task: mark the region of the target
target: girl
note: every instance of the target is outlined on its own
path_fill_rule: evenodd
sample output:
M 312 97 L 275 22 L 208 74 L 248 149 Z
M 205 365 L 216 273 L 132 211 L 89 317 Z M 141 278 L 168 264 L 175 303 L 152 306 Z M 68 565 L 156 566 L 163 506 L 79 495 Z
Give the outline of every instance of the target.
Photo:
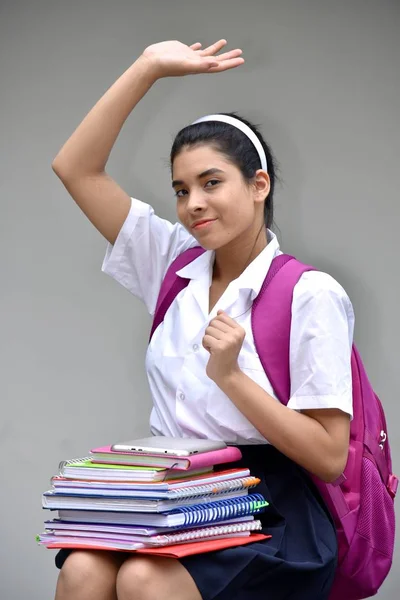
M 250 321 L 252 302 L 259 292 L 274 257 L 281 253 L 276 236 L 271 231 L 275 176 L 273 156 L 258 130 L 248 122 L 234 115 L 210 115 L 180 130 L 171 150 L 171 172 L 180 224 L 174 225 L 156 216 L 149 205 L 130 198 L 104 171 L 109 154 L 126 118 L 152 85 L 160 78 L 198 73 L 217 73 L 243 64 L 240 49 L 217 55 L 227 42 L 223 39 L 203 51 L 199 43 L 189 47 L 175 40 L 150 46 L 101 98 L 55 158 L 52 167 L 85 214 L 110 243 L 102 268 L 144 302 L 153 315 L 161 283 L 169 264 L 186 249 L 200 245 L 207 251 L 178 273 L 191 281 L 173 302 L 151 340 L 145 363 L 154 404 L 150 421 L 152 434 L 220 439 L 240 447 L 244 458 L 236 466 L 246 466 L 262 480 L 257 489 L 271 504 L 262 516 L 264 531 L 272 534 L 271 540 L 177 560 L 108 552 L 60 551 L 55 562 L 61 568 L 55 600 L 240 600 L 327 599 L 336 568 L 337 545 L 334 524 L 306 471 L 332 482 L 343 472 L 347 458 L 352 401 L 350 356 L 354 322 L 351 302 L 342 287 L 328 275 L 317 271 L 304 274 L 294 289 L 290 346 L 291 399 L 287 407 L 277 401 L 255 350 Z

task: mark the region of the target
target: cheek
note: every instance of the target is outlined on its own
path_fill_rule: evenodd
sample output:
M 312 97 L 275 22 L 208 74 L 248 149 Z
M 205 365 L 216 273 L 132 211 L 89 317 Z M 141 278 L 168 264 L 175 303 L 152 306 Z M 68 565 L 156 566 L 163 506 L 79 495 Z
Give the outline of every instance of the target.
M 225 214 L 226 224 L 232 228 L 236 230 L 240 230 L 246 228 L 251 224 L 255 217 L 254 212 L 254 205 L 250 202 L 246 202 L 238 199 L 233 201 L 230 205 L 228 209 Z
M 184 225 L 185 225 L 185 221 L 187 218 L 187 214 L 183 207 L 181 203 L 177 202 L 176 207 L 176 212 L 178 220 Z

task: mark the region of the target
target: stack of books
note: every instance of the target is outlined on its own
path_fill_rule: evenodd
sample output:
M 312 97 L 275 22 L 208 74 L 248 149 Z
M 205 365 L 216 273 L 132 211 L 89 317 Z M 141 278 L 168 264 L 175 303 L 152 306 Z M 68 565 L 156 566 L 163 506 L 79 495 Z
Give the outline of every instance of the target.
M 232 446 L 184 457 L 115 451 L 108 446 L 93 449 L 88 457 L 60 463 L 59 475 L 52 477 L 52 488 L 44 493 L 42 499 L 43 508 L 58 511 L 58 517 L 45 522 L 45 531 L 37 537 L 38 543 L 48 548 L 75 548 L 142 552 L 176 557 L 250 543 L 269 537 L 260 533 L 262 523 L 254 517 L 264 511 L 268 504 L 262 495 L 248 492 L 260 482 L 245 468 L 228 468 L 229 463 L 241 459 L 240 449 Z M 213 469 L 217 465 L 221 465 L 218 470 Z

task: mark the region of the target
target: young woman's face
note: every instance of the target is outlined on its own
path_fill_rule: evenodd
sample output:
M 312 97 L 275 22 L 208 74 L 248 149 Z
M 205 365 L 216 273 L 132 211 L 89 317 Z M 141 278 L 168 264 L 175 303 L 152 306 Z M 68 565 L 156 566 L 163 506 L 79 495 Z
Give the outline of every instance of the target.
M 255 187 L 246 184 L 239 169 L 214 148 L 206 145 L 202 145 L 181 151 L 175 158 L 173 165 L 173 180 L 172 184 L 177 197 L 177 214 L 179 219 L 184 226 L 198 241 L 200 245 L 209 250 L 213 250 L 225 246 L 234 240 L 252 235 L 255 225 L 260 227 L 259 218 L 256 219 L 256 208 L 259 198 L 259 193 Z

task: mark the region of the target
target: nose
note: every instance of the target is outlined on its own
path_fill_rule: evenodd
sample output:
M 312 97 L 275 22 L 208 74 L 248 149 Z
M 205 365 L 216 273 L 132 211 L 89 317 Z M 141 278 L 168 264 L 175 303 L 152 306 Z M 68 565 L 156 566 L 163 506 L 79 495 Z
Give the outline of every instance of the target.
M 186 204 L 187 211 L 191 213 L 197 213 L 203 211 L 207 208 L 207 203 L 205 198 L 201 191 L 194 191 L 190 193 L 188 200 Z

